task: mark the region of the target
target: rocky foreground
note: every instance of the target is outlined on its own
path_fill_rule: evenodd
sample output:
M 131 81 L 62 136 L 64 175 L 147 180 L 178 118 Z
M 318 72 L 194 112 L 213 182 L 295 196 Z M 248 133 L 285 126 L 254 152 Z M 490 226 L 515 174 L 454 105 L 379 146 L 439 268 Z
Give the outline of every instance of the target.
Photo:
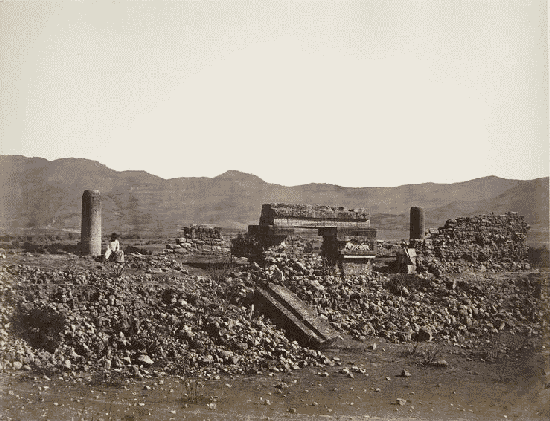
M 70 376 L 98 372 L 138 377 L 161 373 L 194 376 L 209 376 L 226 373 L 296 370 L 306 366 L 334 365 L 335 361 L 325 356 L 322 351 L 305 348 L 286 338 L 285 333 L 259 314 L 251 312 L 255 285 L 269 281 L 284 284 L 325 318 L 341 333 L 363 341 L 377 336 L 393 342 L 430 341 L 459 345 L 467 348 L 490 341 L 493 334 L 503 331 L 539 337 L 548 326 L 548 299 L 541 291 L 543 277 L 535 272 L 474 273 L 449 276 L 426 273 L 419 275 L 385 274 L 374 272 L 368 275 L 342 277 L 328 274 L 319 257 L 313 254 L 292 255 L 282 246 L 269 250 L 264 268 L 254 264 L 236 269 L 228 269 L 206 277 L 186 275 L 184 268 L 171 258 L 155 256 L 127 256 L 128 266 L 134 269 L 118 278 L 92 265 L 89 269 L 48 269 L 11 263 L 4 264 L 0 273 L 0 369 L 34 370 Z
M 319 257 L 313 255 L 297 258 L 281 253 L 273 253 L 267 259 L 267 269 L 258 268 L 253 277 L 259 282 L 270 280 L 282 283 L 313 307 L 337 329 L 359 340 L 365 340 L 369 337 L 382 337 L 392 342 L 429 341 L 439 341 L 469 347 L 490 340 L 492 335 L 504 330 L 514 333 L 539 335 L 548 322 L 544 317 L 548 302 L 542 293 L 543 277 L 539 273 L 519 272 L 502 274 L 472 273 L 437 277 L 429 272 L 417 275 L 371 273 L 367 275 L 347 276 L 343 279 L 338 276 L 322 275 Z

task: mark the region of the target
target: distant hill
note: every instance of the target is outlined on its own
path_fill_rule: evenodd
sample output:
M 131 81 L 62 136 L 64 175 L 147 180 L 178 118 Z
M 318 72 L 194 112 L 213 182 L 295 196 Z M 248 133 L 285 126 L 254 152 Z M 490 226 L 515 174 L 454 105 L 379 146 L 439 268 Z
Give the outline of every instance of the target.
M 272 202 L 319 204 L 369 208 L 373 227 L 389 230 L 408 230 L 408 213 L 411 206 L 424 207 L 428 226 L 440 226 L 449 218 L 494 212 L 499 214 L 509 211 L 516 211 L 525 216 L 528 223 L 548 227 L 549 179 L 545 178 L 526 181 L 505 179 L 492 176 L 451 184 L 424 183 L 390 187 L 371 187 L 353 188 L 327 184 L 309 184 L 290 187 L 267 183 L 257 176 L 231 170 L 212 178 L 203 177 L 164 179 L 142 171 L 115 171 L 97 162 L 85 159 L 59 159 L 54 161 L 20 156 L 0 156 L 0 226 L 4 231 L 20 227 L 33 227 L 80 230 L 81 196 L 85 189 L 96 189 L 101 192 L 103 209 L 103 232 L 111 232 L 173 235 L 181 226 L 193 223 L 209 223 L 229 228 L 242 228 L 258 222 L 262 204 Z

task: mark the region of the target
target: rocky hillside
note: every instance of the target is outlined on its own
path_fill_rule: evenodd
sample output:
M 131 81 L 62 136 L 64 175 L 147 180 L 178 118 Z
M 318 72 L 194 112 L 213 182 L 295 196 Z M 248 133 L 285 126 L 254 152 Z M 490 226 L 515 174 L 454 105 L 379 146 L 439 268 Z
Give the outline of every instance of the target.
M 513 210 L 523 215 L 528 223 L 548 228 L 548 177 L 528 181 L 512 180 L 491 176 L 453 184 L 428 183 L 393 187 L 374 187 L 352 188 L 326 184 L 310 184 L 291 187 L 267 183 L 255 175 L 234 171 L 228 171 L 214 178 L 201 177 L 165 179 L 140 171 L 115 171 L 97 162 L 84 159 L 62 159 L 51 161 L 40 158 L 28 158 L 21 156 L 0 156 L 0 226 L 4 231 L 20 227 L 41 227 L 80 230 L 81 196 L 85 189 L 100 189 L 103 206 L 103 228 L 105 232 L 116 231 L 126 233 L 172 233 L 181 226 L 192 223 L 209 223 L 225 227 L 244 228 L 249 224 L 258 222 L 262 204 L 275 202 L 316 204 L 370 209 L 373 225 L 383 229 L 408 229 L 408 212 L 411 205 L 425 208 L 427 226 L 440 226 L 449 218 L 494 212 L 498 214 Z

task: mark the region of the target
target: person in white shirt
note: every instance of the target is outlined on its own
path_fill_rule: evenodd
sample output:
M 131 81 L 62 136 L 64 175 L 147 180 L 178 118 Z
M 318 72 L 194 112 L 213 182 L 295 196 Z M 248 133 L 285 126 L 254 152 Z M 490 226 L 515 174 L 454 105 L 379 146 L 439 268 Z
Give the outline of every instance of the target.
M 124 252 L 122 252 L 120 244 L 118 240 L 118 236 L 116 233 L 112 233 L 111 238 L 106 251 L 105 250 L 104 260 L 108 262 L 111 255 L 117 262 L 120 258 L 120 254 Z

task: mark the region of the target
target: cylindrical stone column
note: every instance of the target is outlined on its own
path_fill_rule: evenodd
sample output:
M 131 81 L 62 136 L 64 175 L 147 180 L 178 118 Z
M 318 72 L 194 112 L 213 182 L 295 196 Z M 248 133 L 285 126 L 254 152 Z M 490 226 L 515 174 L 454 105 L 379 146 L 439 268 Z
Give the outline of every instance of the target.
M 424 223 L 424 212 L 422 208 L 418 207 L 411 207 L 410 212 L 410 239 L 424 239 L 424 234 L 425 230 Z
M 97 256 L 101 255 L 101 222 L 101 205 L 100 192 L 97 190 L 85 190 L 82 196 L 82 212 L 81 235 L 81 251 L 83 255 Z

